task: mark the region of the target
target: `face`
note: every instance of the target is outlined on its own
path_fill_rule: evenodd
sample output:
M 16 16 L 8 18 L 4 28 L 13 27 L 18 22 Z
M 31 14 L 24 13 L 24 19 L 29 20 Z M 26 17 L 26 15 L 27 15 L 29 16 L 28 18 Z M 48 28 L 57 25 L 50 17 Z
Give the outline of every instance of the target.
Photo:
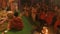
M 13 18 L 13 14 L 10 13 L 7 15 L 9 19 Z

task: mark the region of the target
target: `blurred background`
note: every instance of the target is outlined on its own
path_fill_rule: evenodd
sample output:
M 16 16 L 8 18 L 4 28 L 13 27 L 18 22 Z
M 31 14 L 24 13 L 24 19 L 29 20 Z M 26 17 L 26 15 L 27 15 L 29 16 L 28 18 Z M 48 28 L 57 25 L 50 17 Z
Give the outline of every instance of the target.
M 12 12 L 17 11 L 18 11 L 19 15 L 22 19 L 24 24 L 24 29 L 21 31 L 14 33 L 16 32 L 10 32 L 10 31 L 6 34 L 40 34 L 41 33 L 42 34 L 41 30 L 42 31 L 44 26 L 48 28 L 45 28 L 48 30 L 48 34 L 60 34 L 60 0 L 0 0 L 0 13 L 1 13 L 0 17 L 3 13 L 4 11 L 5 15 L 8 11 L 14 11 Z M 1 16 L 1 18 L 2 18 L 2 17 Z M 1 31 L 0 33 L 1 34 Z M 45 33 L 44 32 L 44 34 L 45 34 Z

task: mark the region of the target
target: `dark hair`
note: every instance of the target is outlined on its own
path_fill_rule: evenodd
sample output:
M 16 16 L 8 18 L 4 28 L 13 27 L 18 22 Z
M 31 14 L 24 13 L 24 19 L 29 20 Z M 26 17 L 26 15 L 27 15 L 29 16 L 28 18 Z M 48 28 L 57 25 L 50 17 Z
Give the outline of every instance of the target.
M 14 12 L 14 16 L 17 17 L 18 16 L 18 12 Z
M 11 9 L 9 5 L 6 10 L 7 11 L 11 11 Z

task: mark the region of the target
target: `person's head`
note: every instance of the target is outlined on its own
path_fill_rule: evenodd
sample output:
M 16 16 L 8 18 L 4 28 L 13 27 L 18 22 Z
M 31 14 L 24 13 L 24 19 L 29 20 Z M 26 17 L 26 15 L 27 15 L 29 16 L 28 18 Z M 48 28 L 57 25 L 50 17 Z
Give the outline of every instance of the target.
M 7 13 L 7 17 L 10 19 L 13 18 L 14 14 L 12 11 L 8 11 Z
M 14 12 L 14 16 L 17 17 L 18 17 L 18 12 Z

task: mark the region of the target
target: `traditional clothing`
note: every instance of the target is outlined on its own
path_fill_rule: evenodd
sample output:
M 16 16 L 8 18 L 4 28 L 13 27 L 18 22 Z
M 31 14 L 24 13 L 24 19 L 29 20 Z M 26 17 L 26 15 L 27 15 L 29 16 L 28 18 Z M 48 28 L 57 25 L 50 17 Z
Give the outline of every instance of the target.
M 21 18 L 15 16 L 17 15 L 13 15 L 15 14 L 11 11 L 9 11 L 8 14 L 8 30 L 14 30 L 15 32 L 15 30 L 19 31 L 23 29 L 23 23 L 21 19 Z
M 17 17 L 15 18 L 14 18 L 9 21 L 10 23 L 10 27 L 8 27 L 12 30 L 15 29 L 13 30 L 18 30 L 19 31 L 23 29 L 23 24 L 21 19 Z

